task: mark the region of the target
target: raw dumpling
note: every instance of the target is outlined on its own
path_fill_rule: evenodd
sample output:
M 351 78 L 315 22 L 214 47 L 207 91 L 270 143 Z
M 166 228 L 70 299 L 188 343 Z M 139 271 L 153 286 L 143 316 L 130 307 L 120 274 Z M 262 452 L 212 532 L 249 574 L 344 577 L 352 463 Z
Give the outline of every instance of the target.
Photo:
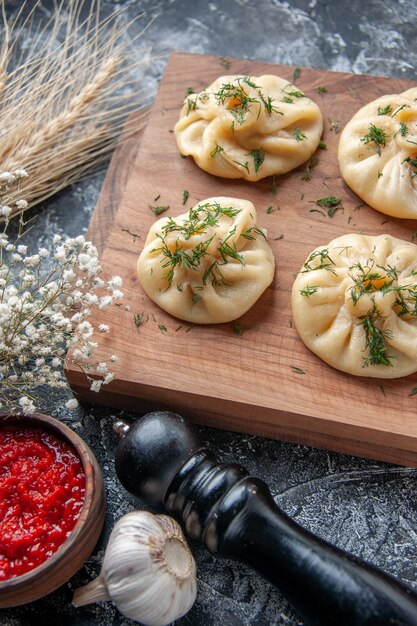
M 293 318 L 299 334 L 306 346 L 326 362 L 339 370 L 361 376 L 387 378 L 402 377 L 417 371 L 417 246 L 388 235 L 372 236 L 357 234 L 348 234 L 331 241 L 327 246 L 318 248 L 310 254 L 297 276 L 293 286 L 292 297 Z
M 348 123 L 341 134 L 338 149 L 339 162 L 342 176 L 351 189 L 373 208 L 385 214 L 400 218 L 417 219 L 417 88 L 412 88 L 400 94 L 386 95 L 368 104 L 359 110 Z
M 220 76 L 202 93 L 188 95 L 184 102 L 179 119 L 174 129 L 177 145 L 182 155 L 191 155 L 200 168 L 211 174 L 227 178 L 243 178 L 254 182 L 267 176 L 286 173 L 309 159 L 318 146 L 323 128 L 322 115 L 317 105 L 285 79 L 271 75 L 253 77 L 235 76 Z
M 137 265 L 139 279 L 147 295 L 163 309 L 181 319 L 200 324 L 219 323 L 234 320 L 246 312 L 256 301 L 273 280 L 275 265 L 274 256 L 266 240 L 266 231 L 258 226 L 255 207 L 250 201 L 224 197 L 214 197 L 200 202 L 188 212 L 174 218 L 168 217 L 160 219 L 151 227 Z

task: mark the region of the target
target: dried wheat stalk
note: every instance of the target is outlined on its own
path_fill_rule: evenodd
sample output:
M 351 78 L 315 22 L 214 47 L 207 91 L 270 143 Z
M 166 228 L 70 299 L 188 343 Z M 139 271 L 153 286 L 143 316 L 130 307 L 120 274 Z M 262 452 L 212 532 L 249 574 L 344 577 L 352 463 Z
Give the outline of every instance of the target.
M 126 138 L 141 129 L 146 121 L 146 108 L 151 104 L 151 95 L 139 91 L 135 74 L 146 61 L 128 62 L 129 55 L 127 31 L 131 25 L 121 25 L 117 13 L 102 21 L 99 16 L 99 4 L 92 0 L 87 17 L 81 18 L 84 0 L 62 0 L 53 17 L 44 27 L 35 29 L 33 16 L 38 8 L 38 2 L 34 5 L 28 17 L 22 18 L 25 2 L 14 21 L 8 20 L 5 11 L 4 0 L 0 0 L 0 171 L 12 171 L 17 167 L 26 169 L 30 175 L 27 182 L 19 192 L 19 198 L 26 200 L 33 206 L 95 169 L 116 145 L 128 113 L 135 108 L 143 111 L 134 117 L 134 121 L 122 135 Z M 27 50 L 17 53 L 21 37 L 33 41 Z M 3 200 L 12 207 L 13 214 L 20 212 L 12 195 Z

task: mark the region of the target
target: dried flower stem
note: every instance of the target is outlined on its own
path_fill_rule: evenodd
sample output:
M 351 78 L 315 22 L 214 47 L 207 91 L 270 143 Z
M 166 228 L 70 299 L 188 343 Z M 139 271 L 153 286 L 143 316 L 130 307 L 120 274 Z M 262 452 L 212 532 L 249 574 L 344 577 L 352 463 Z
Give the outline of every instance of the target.
M 142 54 L 139 61 L 127 62 L 129 45 L 127 33 L 132 24 L 120 25 L 117 13 L 100 21 L 99 4 L 93 0 L 87 17 L 81 18 L 84 0 L 73 0 L 68 4 L 68 12 L 64 9 L 65 1 L 61 1 L 50 21 L 42 27 L 35 28 L 33 19 L 38 3 L 33 7 L 27 19 L 22 17 L 23 8 L 30 4 L 25 2 L 14 21 L 8 20 L 5 11 L 4 0 L 0 0 L 0 122 L 2 139 L 0 146 L 0 168 L 4 171 L 14 171 L 17 166 L 28 170 L 30 178 L 18 197 L 35 204 L 47 198 L 63 187 L 83 177 L 104 160 L 117 143 L 128 113 L 135 109 L 141 109 L 144 114 L 135 116 L 135 120 L 123 134 L 124 139 L 141 129 L 146 121 L 146 108 L 151 103 L 151 96 L 139 90 L 137 77 L 146 55 Z M 18 56 L 19 36 L 24 32 L 32 44 Z M 13 203 L 17 196 L 12 193 L 3 200 L 13 207 L 11 216 L 20 211 Z

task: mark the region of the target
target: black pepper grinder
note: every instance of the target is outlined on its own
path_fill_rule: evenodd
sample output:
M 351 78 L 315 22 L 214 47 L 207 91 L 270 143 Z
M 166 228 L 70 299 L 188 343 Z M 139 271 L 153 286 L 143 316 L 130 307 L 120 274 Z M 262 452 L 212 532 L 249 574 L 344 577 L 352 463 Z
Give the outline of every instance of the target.
M 223 464 L 204 447 L 198 433 L 179 415 L 169 412 L 154 412 L 144 416 L 130 427 L 123 422 L 116 422 L 115 429 L 122 437 L 116 449 L 116 471 L 122 485 L 132 494 L 153 504 L 163 505 L 169 513 L 181 518 L 190 537 L 201 540 L 212 553 L 240 560 L 252 566 L 277 586 L 306 622 L 313 626 L 417 626 L 417 595 L 404 585 L 376 568 L 322 540 L 293 521 L 276 505 L 266 484 L 261 480 L 250 476 L 244 468 L 236 464 Z

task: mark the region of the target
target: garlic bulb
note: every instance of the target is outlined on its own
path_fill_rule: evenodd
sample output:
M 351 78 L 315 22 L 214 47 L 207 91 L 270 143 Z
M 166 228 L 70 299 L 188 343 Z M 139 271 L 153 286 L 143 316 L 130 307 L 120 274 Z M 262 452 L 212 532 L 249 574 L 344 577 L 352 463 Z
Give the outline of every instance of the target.
M 179 524 L 173 519 L 165 515 L 155 515 L 146 511 L 134 511 L 127 514 L 117 521 L 110 536 L 99 577 L 85 586 L 75 590 L 72 602 L 76 607 L 110 598 L 125 617 L 138 621 L 146 626 L 164 626 L 186 614 L 194 603 L 196 595 L 196 566 Z

